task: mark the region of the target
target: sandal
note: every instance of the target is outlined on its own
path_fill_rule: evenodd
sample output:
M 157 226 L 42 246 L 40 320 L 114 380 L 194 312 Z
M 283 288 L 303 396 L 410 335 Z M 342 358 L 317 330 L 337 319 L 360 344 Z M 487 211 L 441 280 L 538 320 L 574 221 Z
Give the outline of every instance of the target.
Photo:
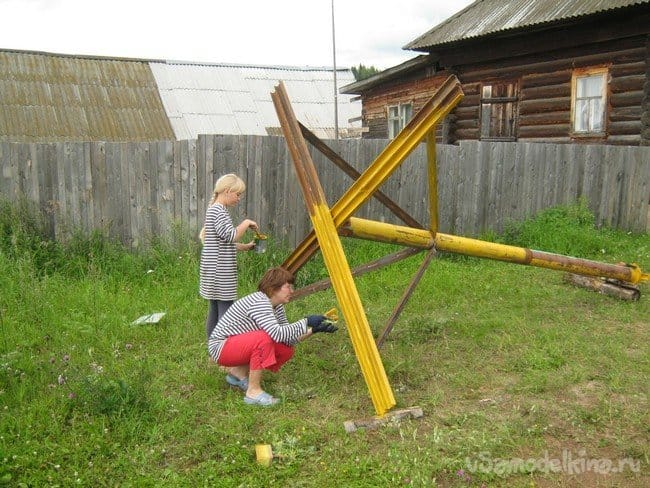
M 226 378 L 226 382 L 230 385 L 238 388 L 245 392 L 247 391 L 248 387 L 248 378 L 244 378 L 240 379 L 231 374 L 227 374 L 225 380 Z
M 280 402 L 279 398 L 275 398 L 266 392 L 262 392 L 253 398 L 246 396 L 244 398 L 244 402 L 249 405 L 269 406 L 274 405 Z

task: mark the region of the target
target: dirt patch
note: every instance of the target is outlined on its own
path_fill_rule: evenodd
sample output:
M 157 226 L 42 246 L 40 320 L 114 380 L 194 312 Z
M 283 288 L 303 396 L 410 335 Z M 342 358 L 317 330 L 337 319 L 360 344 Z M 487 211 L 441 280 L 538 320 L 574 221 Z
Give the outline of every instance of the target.
M 598 406 L 600 399 L 605 392 L 605 387 L 599 381 L 591 381 L 581 384 L 572 386 L 569 390 L 572 395 L 568 400 L 587 408 L 595 407 Z

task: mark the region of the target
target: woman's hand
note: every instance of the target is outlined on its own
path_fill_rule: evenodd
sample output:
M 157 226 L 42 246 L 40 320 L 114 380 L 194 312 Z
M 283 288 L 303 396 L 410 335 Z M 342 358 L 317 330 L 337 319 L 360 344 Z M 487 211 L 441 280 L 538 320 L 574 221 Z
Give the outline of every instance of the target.
M 322 315 L 311 315 L 307 317 L 307 324 L 311 329 L 313 333 L 323 332 L 328 333 L 332 333 L 338 330 L 338 329 L 326 316 Z

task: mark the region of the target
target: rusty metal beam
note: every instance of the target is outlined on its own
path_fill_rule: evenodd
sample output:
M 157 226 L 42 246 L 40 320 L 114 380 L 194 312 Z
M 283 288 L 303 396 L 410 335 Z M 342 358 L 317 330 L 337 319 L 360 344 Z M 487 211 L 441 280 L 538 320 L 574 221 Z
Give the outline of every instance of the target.
M 379 350 L 381 348 L 388 335 L 391 331 L 396 321 L 399 317 L 410 297 L 417 286 L 428 267 L 431 261 L 436 254 L 435 248 L 431 248 L 427 253 L 417 272 L 412 279 L 393 311 L 383 330 L 377 340 L 377 346 Z
M 359 266 L 352 269 L 352 276 L 358 277 L 370 272 L 374 271 L 417 254 L 423 250 L 409 247 L 399 251 Z M 331 287 L 331 279 L 324 279 L 305 286 L 294 291 L 293 296 L 294 299 L 302 298 L 316 292 L 325 290 Z
M 326 144 L 319 139 L 316 135 L 303 125 L 299 123 L 300 128 L 305 139 L 309 142 L 320 152 L 336 165 L 352 179 L 356 180 L 362 175 L 357 170 L 341 157 Z M 423 229 L 425 227 L 400 207 L 400 206 L 378 189 L 372 196 L 379 201 L 404 223 L 410 227 Z

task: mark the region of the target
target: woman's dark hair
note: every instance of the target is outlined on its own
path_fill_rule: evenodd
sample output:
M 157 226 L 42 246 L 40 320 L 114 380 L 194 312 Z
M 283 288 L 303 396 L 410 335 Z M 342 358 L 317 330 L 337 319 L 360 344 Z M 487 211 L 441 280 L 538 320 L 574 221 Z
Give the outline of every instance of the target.
M 261 279 L 258 285 L 258 290 L 264 293 L 269 297 L 270 297 L 278 290 L 287 283 L 293 284 L 295 282 L 295 278 L 292 273 L 281 267 L 276 267 L 268 270 Z

